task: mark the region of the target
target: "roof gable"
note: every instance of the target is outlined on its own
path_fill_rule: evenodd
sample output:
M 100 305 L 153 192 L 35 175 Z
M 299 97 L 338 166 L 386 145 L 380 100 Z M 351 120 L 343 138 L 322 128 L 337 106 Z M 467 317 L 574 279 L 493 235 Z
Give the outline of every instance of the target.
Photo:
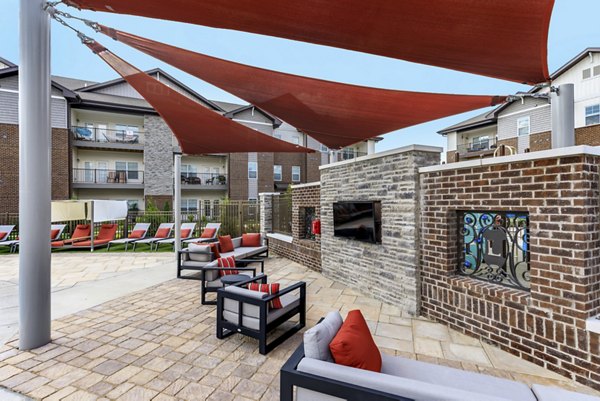
M 224 116 L 229 118 L 234 119 L 236 115 L 244 114 L 248 111 L 251 110 L 259 113 L 263 116 L 268 120 L 272 122 L 275 128 L 280 126 L 282 123 L 282 121 L 276 117 L 268 113 L 253 105 L 246 105 L 230 111 L 224 114 Z

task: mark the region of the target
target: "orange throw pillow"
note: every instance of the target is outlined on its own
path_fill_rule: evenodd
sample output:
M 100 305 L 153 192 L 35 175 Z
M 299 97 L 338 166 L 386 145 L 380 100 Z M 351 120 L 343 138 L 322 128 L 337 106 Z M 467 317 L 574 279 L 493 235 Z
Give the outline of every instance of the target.
M 202 232 L 200 238 L 213 238 L 214 235 L 216 231 L 216 228 L 205 228 Z
M 335 363 L 343 365 L 377 372 L 381 372 L 382 361 L 381 354 L 372 337 L 368 326 L 360 310 L 352 310 L 348 314 L 340 329 L 329 345 Z
M 191 231 L 191 229 L 182 229 L 180 234 L 182 238 L 187 238 L 189 235 Z
M 225 235 L 227 236 L 219 236 L 220 252 L 227 253 L 225 252 L 230 252 L 234 251 L 234 246 L 230 235 Z
M 249 233 L 247 234 L 243 234 L 241 243 L 243 247 L 260 247 L 261 245 L 261 235 L 258 233 Z
M 58 235 L 60 231 L 60 229 L 51 229 L 50 232 L 50 238 L 51 240 L 56 238 L 57 234 Z
M 167 238 L 170 232 L 170 229 L 168 228 L 162 228 L 158 229 L 155 235 L 155 238 Z
M 145 234 L 145 230 L 134 230 L 130 233 L 129 238 L 131 238 L 135 239 L 139 238 L 143 238 L 144 234 Z

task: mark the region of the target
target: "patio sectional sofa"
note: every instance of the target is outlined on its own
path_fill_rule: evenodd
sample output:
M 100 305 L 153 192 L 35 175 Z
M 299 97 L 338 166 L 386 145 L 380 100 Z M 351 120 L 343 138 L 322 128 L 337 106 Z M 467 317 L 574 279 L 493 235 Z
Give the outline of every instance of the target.
M 505 379 L 396 356 L 381 354 L 381 372 L 347 366 L 335 363 L 329 352 L 328 346 L 334 338 L 342 324 L 342 318 L 337 311 L 331 313 L 317 325 L 306 332 L 304 336 L 304 341 L 284 365 L 281 370 L 281 401 L 338 401 L 342 400 L 355 401 L 363 400 L 376 401 L 513 401 L 600 401 L 600 398 L 541 385 L 534 385 L 530 388 L 522 383 Z M 298 390 L 294 399 L 294 386 Z

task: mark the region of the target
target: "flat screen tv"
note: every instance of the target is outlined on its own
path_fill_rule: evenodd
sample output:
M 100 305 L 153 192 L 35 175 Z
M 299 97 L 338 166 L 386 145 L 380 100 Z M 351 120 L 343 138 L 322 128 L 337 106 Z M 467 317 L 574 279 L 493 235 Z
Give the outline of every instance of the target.
M 333 204 L 334 228 L 334 236 L 372 243 L 381 243 L 381 202 L 377 201 L 356 201 L 354 202 L 337 202 Z

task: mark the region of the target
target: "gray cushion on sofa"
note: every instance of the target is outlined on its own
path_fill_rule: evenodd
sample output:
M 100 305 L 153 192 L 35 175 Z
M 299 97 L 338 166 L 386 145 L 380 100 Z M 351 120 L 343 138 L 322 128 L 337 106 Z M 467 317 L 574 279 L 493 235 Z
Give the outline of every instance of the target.
M 521 401 L 520 397 L 515 399 L 508 391 L 504 396 L 494 396 L 472 392 L 435 384 L 425 383 L 421 381 L 345 366 L 305 357 L 298 365 L 297 370 L 303 372 L 368 388 L 421 401 Z M 312 397 L 303 398 L 296 401 L 314 401 Z
M 382 373 L 414 380 L 466 391 L 498 397 L 505 397 L 515 401 L 536 401 L 535 397 L 529 388 L 525 384 L 509 380 L 434 364 L 398 357 L 382 354 Z
M 597 397 L 579 393 L 572 392 L 558 388 L 534 384 L 531 388 L 539 401 L 600 401 L 600 397 Z
M 319 323 L 305 332 L 303 337 L 304 345 L 304 352 L 306 357 L 326 361 L 333 362 L 333 358 L 329 349 L 329 345 L 339 330 L 343 322 L 342 316 L 340 315 L 339 311 L 333 311 L 328 313 L 324 319 Z
M 188 245 L 188 249 L 189 251 L 188 256 L 192 261 L 203 262 L 211 262 L 211 250 L 210 246 L 205 245 L 193 244 L 193 243 Z

